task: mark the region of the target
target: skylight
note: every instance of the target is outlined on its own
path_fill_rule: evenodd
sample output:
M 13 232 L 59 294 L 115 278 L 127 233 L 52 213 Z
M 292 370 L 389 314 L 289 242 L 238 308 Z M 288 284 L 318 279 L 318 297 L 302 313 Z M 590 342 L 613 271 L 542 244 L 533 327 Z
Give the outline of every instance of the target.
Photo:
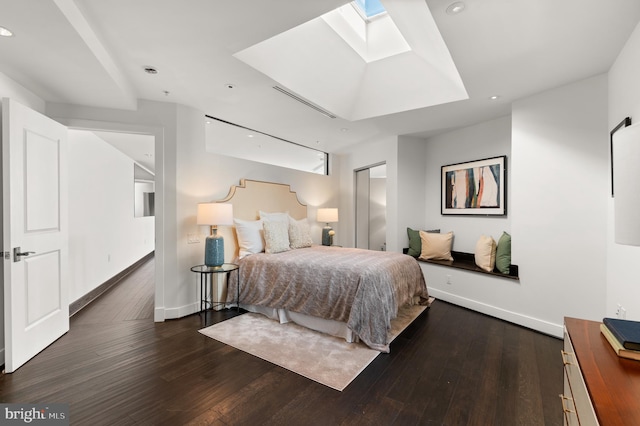
M 385 9 L 379 0 L 356 0 L 352 2 L 358 9 L 367 19 L 372 18 L 378 15 L 385 13 L 386 11 Z
M 320 16 L 366 63 L 372 62 L 410 51 L 410 47 L 388 13 L 382 6 L 378 0 L 357 0 Z M 364 12 L 364 8 L 367 4 L 370 12 Z M 365 17 L 365 13 L 369 13 L 368 17 Z M 376 19 L 370 19 L 373 15 Z

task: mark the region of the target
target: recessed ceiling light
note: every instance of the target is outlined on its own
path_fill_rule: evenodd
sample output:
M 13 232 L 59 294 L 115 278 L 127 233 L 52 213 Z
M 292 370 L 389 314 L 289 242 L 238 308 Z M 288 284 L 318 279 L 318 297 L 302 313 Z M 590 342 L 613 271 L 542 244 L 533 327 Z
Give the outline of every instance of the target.
M 247 136 L 248 138 L 252 138 L 255 136 L 252 134 L 248 134 Z
M 496 95 L 491 96 L 489 99 L 494 100 L 496 100 L 500 98 L 500 96 Z
M 347 132 L 350 130 L 347 128 L 341 128 L 340 131 L 343 132 Z
M 11 37 L 13 36 L 13 32 L 8 29 L 4 27 L 0 27 L 0 36 L 7 37 Z
M 157 69 L 155 67 L 149 66 L 145 66 L 144 69 L 145 72 L 149 74 L 153 74 L 154 75 L 158 73 Z
M 466 6 L 465 3 L 461 2 L 455 2 L 451 4 L 446 8 L 446 13 L 450 15 L 455 15 L 460 13 L 464 10 Z

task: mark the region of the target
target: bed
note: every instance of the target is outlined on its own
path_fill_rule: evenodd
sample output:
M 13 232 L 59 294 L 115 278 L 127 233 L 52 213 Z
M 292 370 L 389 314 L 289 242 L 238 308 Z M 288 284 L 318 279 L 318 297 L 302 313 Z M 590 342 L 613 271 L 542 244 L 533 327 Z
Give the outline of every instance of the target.
M 400 306 L 429 303 L 427 287 L 421 270 L 416 260 L 410 256 L 398 253 L 313 245 L 305 233 L 320 232 L 320 227 L 308 220 L 307 207 L 298 201 L 297 195 L 286 185 L 246 180 L 242 180 L 239 186 L 234 186 L 223 202 L 233 204 L 235 226 L 226 230 L 225 247 L 227 258 L 233 258 L 240 266 L 239 276 L 240 282 L 239 297 L 240 307 L 252 312 L 257 312 L 282 322 L 292 321 L 309 328 L 345 338 L 349 342 L 360 340 L 372 348 L 384 352 L 390 351 L 387 336 L 391 320 L 396 317 Z M 236 303 L 237 275 L 232 274 L 228 286 L 228 303 Z M 285 226 L 275 222 L 287 223 L 291 237 L 276 250 L 280 238 L 274 238 L 276 228 L 280 233 Z M 258 240 L 247 250 L 247 227 L 255 240 L 255 231 L 262 232 L 265 250 L 261 250 Z M 299 233 L 298 225 L 309 230 Z

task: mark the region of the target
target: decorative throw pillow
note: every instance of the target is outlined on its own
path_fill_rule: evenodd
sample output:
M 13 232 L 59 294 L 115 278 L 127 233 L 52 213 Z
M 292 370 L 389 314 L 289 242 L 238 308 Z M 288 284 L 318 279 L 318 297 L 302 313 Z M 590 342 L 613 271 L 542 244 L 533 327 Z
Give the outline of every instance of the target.
M 313 243 L 310 232 L 310 227 L 307 219 L 297 220 L 290 218 L 289 221 L 289 240 L 291 249 L 297 249 L 301 248 L 310 247 Z
M 418 257 L 421 252 L 421 241 L 419 231 L 411 228 L 407 227 L 407 231 L 409 242 L 409 246 L 407 254 L 414 257 Z
M 266 221 L 263 223 L 265 243 L 265 253 L 276 253 L 288 251 L 290 248 L 288 229 L 288 223 L 277 221 L 269 222 L 271 221 Z
M 234 219 L 238 243 L 239 253 L 239 258 L 242 258 L 248 255 L 263 252 L 264 248 L 263 225 L 261 220 L 250 221 L 238 219 Z
M 418 230 L 415 230 L 407 226 L 407 232 L 409 240 L 409 246 L 407 254 L 414 257 L 419 257 L 421 253 L 422 246 L 422 242 Z M 424 231 L 430 233 L 440 233 L 440 229 L 436 229 L 430 230 Z
M 496 256 L 496 244 L 494 239 L 490 236 L 481 235 L 476 245 L 475 250 L 475 262 L 477 266 L 484 270 L 488 272 L 492 272 L 495 266 Z
M 421 239 L 421 250 L 420 259 L 429 260 L 429 259 L 436 260 L 454 260 L 451 254 L 451 250 L 453 239 L 453 232 L 444 233 L 444 234 L 426 232 L 424 231 L 418 231 Z
M 504 231 L 502 235 L 499 239 L 497 244 L 496 259 L 496 269 L 500 272 L 504 274 L 510 274 L 511 258 L 511 235 Z

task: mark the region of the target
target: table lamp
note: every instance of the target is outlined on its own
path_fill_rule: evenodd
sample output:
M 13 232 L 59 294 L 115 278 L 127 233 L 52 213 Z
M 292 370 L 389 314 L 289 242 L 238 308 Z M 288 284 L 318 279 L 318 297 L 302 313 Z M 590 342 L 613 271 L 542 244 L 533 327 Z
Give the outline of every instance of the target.
M 217 235 L 217 226 L 233 224 L 233 212 L 231 204 L 221 203 L 199 203 L 197 213 L 197 225 L 209 225 L 212 233 L 206 237 L 205 246 L 205 255 L 204 262 L 206 266 L 213 267 L 221 267 L 224 263 L 224 241 L 222 236 Z
M 325 222 L 326 224 L 322 231 L 322 245 L 329 246 L 331 245 L 331 241 L 332 239 L 329 233 L 332 229 L 329 223 L 332 222 L 338 222 L 338 208 L 319 208 L 317 211 L 317 222 Z

